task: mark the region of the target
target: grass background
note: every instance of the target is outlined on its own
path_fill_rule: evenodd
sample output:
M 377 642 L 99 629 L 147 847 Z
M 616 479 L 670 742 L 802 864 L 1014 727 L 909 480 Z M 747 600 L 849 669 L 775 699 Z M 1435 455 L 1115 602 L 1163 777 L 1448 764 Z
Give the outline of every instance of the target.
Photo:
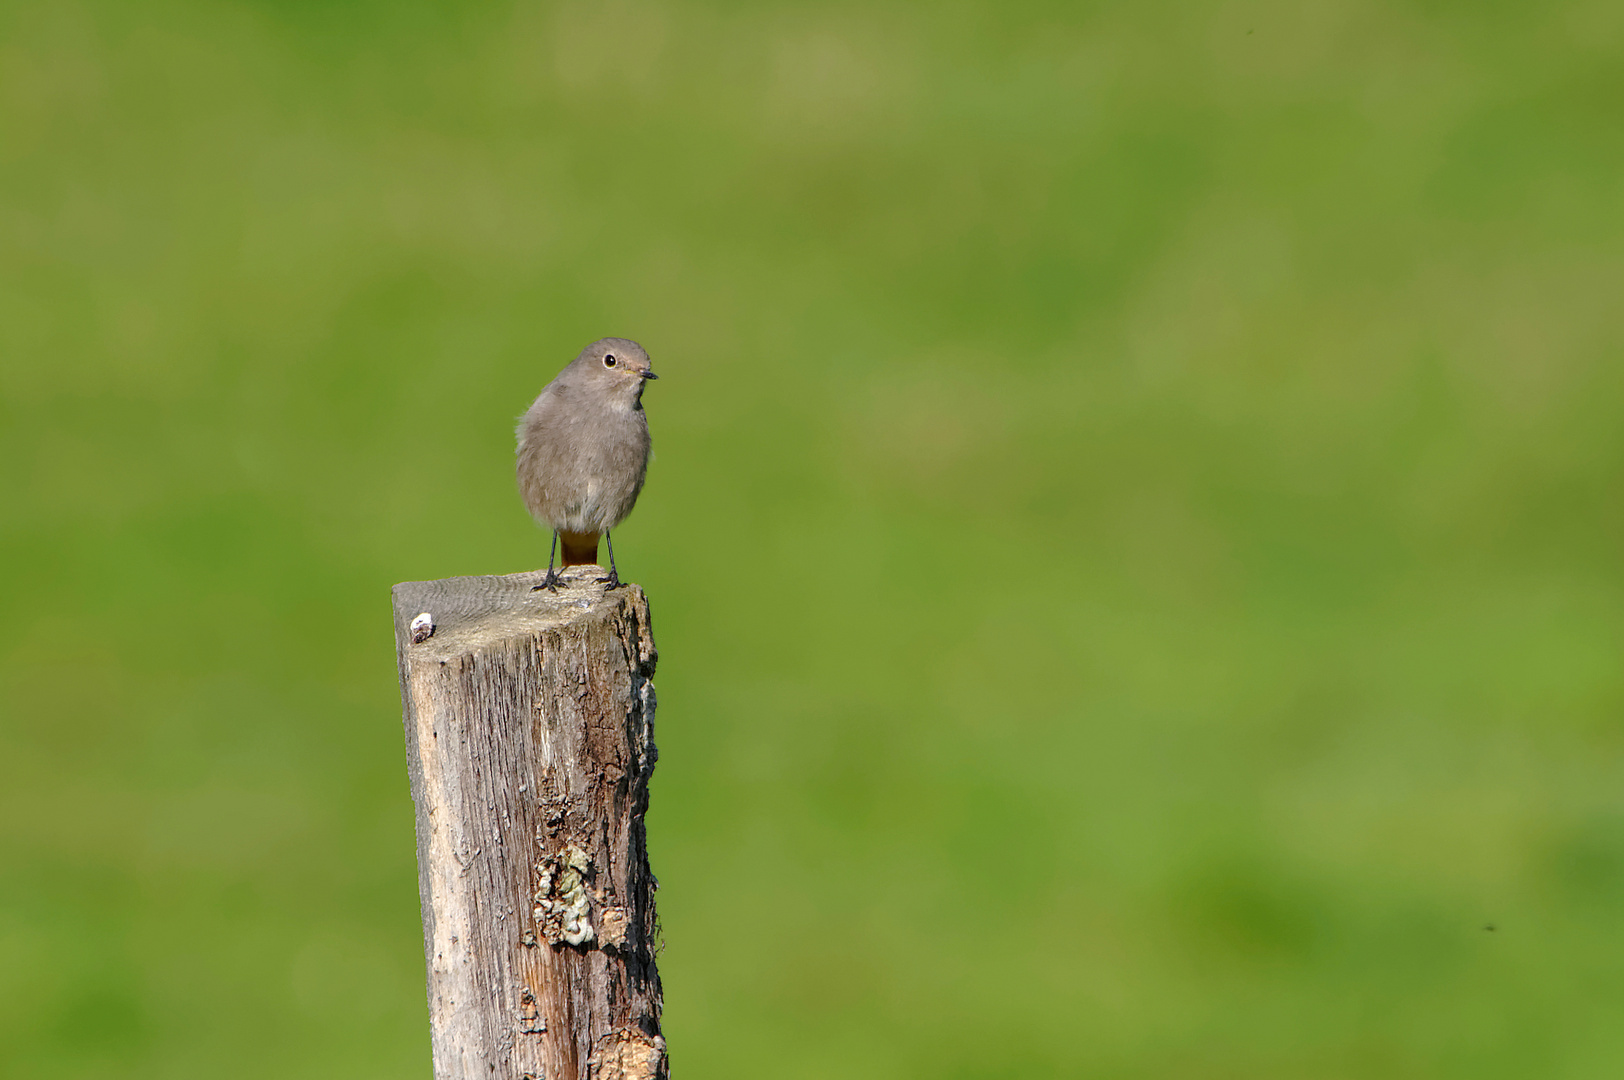
M 646 398 L 658 453 L 643 500 L 618 539 L 623 572 L 650 590 L 663 663 L 650 849 L 662 883 L 668 1035 L 677 1074 L 694 1077 L 1615 1077 L 1624 1066 L 1624 571 L 1624 9 L 1615 2 L 792 3 L 5 2 L 0 7 L 0 1077 L 428 1077 L 429 1057 L 412 835 L 387 600 L 392 581 L 535 568 L 546 553 L 511 484 L 512 419 L 584 342 L 608 333 L 642 340 L 663 377 Z

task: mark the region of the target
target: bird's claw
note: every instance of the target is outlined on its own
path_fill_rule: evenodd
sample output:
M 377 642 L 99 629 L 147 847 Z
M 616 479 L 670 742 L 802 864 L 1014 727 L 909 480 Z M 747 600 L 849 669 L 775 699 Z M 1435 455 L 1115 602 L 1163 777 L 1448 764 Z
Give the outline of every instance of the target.
M 596 579 L 596 583 L 607 584 L 607 591 L 611 591 L 623 587 L 624 583 L 618 579 L 618 575 L 611 573 L 611 575 Z
M 531 591 L 539 591 L 544 589 L 556 594 L 559 585 L 564 583 L 561 577 L 550 570 L 543 582 L 533 587 Z

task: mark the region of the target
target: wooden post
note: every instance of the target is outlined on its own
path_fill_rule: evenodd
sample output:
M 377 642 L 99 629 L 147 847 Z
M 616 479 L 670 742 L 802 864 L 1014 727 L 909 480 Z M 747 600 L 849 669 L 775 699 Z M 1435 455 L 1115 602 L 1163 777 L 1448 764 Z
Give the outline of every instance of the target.
M 596 566 L 571 567 L 557 594 L 532 591 L 542 572 L 398 584 L 392 593 L 416 834 L 435 1080 L 665 1080 L 669 1071 L 660 1026 L 662 992 L 655 964 L 657 922 L 645 841 L 648 783 L 657 756 L 653 740 L 655 651 L 646 597 L 636 584 L 606 592 Z

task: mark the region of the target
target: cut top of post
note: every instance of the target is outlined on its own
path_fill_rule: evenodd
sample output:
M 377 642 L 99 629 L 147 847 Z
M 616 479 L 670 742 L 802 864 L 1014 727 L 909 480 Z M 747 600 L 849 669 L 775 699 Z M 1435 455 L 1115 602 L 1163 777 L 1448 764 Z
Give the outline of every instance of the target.
M 471 576 L 399 583 L 392 587 L 397 645 L 403 657 L 409 652 L 417 659 L 446 659 L 478 650 L 523 633 L 531 634 L 609 617 L 626 601 L 647 608 L 642 591 L 635 583 L 610 591 L 596 580 L 603 572 L 601 567 L 586 565 L 569 568 L 558 575 L 563 580 L 556 592 L 535 588 L 547 575 L 540 571 L 501 576 Z M 645 638 L 639 659 L 646 662 L 656 659 L 651 639 Z

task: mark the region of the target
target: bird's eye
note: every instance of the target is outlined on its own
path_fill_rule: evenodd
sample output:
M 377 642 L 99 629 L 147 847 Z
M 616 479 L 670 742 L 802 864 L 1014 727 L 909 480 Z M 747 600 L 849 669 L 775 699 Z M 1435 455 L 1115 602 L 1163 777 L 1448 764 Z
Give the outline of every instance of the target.
M 615 356 L 611 354 L 606 354 L 603 361 L 606 367 L 614 367 L 617 361 Z

